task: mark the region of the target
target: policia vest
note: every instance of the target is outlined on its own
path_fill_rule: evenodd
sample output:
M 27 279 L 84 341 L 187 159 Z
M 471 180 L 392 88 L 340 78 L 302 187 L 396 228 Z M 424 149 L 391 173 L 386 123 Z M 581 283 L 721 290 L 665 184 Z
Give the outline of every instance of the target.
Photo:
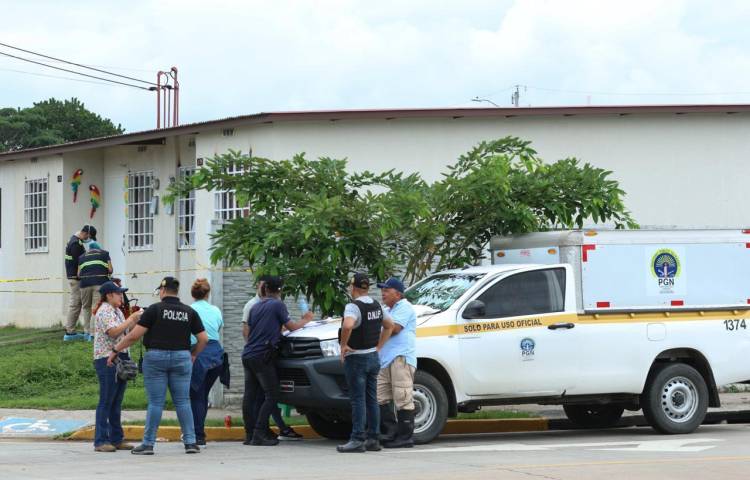
M 103 250 L 92 250 L 80 256 L 78 262 L 80 281 L 81 288 L 103 284 L 109 280 L 109 263 L 110 257 L 108 252 Z
M 380 304 L 375 300 L 371 303 L 366 303 L 355 300 L 353 303 L 360 309 L 361 319 L 360 325 L 353 329 L 348 344 L 348 346 L 356 350 L 365 350 L 375 348 L 379 341 L 381 332 L 383 317 L 383 311 Z

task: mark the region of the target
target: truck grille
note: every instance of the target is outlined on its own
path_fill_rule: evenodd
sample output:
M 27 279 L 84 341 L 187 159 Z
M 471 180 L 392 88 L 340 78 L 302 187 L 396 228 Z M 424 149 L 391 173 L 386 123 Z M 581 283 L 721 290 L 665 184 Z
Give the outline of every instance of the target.
M 283 339 L 280 348 L 280 356 L 283 358 L 295 359 L 318 358 L 322 357 L 322 352 L 320 346 L 320 341 L 316 338 L 307 338 L 301 337 L 289 338 L 287 337 Z
M 284 385 L 286 383 L 293 382 L 292 385 L 297 386 L 310 386 L 310 381 L 304 369 L 298 368 L 279 368 L 279 378 L 280 384 Z

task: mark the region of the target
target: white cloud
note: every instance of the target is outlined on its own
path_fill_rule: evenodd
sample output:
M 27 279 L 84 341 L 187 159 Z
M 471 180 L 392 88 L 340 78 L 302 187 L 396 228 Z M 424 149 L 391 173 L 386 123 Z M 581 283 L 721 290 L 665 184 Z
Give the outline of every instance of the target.
M 157 70 L 177 65 L 182 85 L 182 122 L 188 122 L 261 111 L 293 109 L 471 105 L 470 97 L 498 92 L 491 99 L 507 106 L 511 91 L 502 89 L 516 83 L 562 91 L 549 91 L 532 88 L 522 94 L 523 104 L 646 103 L 750 101 L 750 95 L 722 96 L 614 95 L 602 93 L 746 92 L 745 80 L 750 72 L 750 54 L 746 50 L 750 10 L 743 1 L 715 3 L 698 0 L 608 2 L 596 1 L 380 1 L 185 1 L 87 2 L 9 2 L 3 6 L 5 25 L 1 41 L 88 64 L 137 68 L 117 72 L 152 80 Z M 23 106 L 44 98 L 77 96 L 92 109 L 124 124 L 129 131 L 154 127 L 155 116 L 152 94 L 134 90 L 29 76 L 1 70 L 0 106 Z M 34 71 L 68 76 L 0 57 L 0 68 Z

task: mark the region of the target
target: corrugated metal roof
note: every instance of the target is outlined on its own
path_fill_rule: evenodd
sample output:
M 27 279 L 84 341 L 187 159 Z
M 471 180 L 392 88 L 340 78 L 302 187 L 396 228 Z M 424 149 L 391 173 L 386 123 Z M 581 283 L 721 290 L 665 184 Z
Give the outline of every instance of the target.
M 622 115 L 639 114 L 651 114 L 730 113 L 750 112 L 750 104 L 694 104 L 692 105 L 636 105 L 614 106 L 573 106 L 551 107 L 467 108 L 376 109 L 350 110 L 291 111 L 251 114 L 193 123 L 169 128 L 156 129 L 95 138 L 61 144 L 0 153 L 0 161 L 58 154 L 72 151 L 134 143 L 183 134 L 190 134 L 213 129 L 234 128 L 248 125 L 281 122 L 306 121 L 375 120 L 446 118 L 507 118 L 529 116 Z

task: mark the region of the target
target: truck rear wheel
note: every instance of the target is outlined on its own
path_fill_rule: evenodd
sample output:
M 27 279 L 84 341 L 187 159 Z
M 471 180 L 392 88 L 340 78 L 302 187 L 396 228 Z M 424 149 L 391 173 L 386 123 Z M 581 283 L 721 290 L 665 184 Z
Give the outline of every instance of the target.
M 335 416 L 330 416 L 315 412 L 307 412 L 306 417 L 311 428 L 320 436 L 328 439 L 341 440 L 350 438 L 352 426 L 351 422 L 339 418 Z
M 652 373 L 641 397 L 641 403 L 644 415 L 649 424 L 660 433 L 669 434 L 682 434 L 691 433 L 700 426 L 706 415 L 708 404 L 708 389 L 705 381 L 701 374 L 691 366 L 681 363 L 672 363 L 659 366 Z
M 622 416 L 624 409 L 622 406 L 613 404 L 605 404 L 601 405 L 564 405 L 563 408 L 568 419 L 577 426 L 584 428 L 608 428 L 616 425 Z
M 448 397 L 442 384 L 431 374 L 421 370 L 416 370 L 414 381 L 414 392 L 415 414 L 413 439 L 416 444 L 425 444 L 431 442 L 442 432 L 448 417 Z

